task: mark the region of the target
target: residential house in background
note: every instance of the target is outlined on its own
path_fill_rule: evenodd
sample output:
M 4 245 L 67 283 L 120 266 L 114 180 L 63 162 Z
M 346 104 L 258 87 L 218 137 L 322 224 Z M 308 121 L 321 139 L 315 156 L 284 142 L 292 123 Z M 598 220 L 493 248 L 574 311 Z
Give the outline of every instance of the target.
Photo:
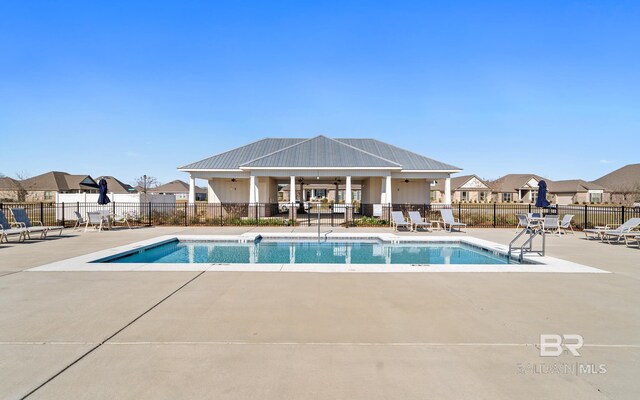
M 547 181 L 548 192 L 549 194 L 548 198 L 551 203 L 561 205 L 589 203 L 595 204 L 604 202 L 608 200 L 608 196 L 605 197 L 606 192 L 605 188 L 597 184 L 578 179 L 573 180 Z
M 99 183 L 101 179 L 105 179 L 107 183 L 108 192 L 116 194 L 137 193 L 138 191 L 132 186 L 123 182 L 112 176 L 100 176 L 94 180 Z
M 179 180 L 175 180 L 154 188 L 148 188 L 147 191 L 150 194 L 171 194 L 176 196 L 176 200 L 188 200 L 189 196 L 189 184 L 183 181 Z M 195 201 L 206 201 L 207 197 L 207 189 L 195 186 Z
M 630 204 L 636 202 L 640 202 L 640 164 L 629 164 L 597 179 L 592 182 L 608 189 L 609 195 L 607 200 L 615 203 Z
M 18 180 L 8 177 L 0 177 L 0 201 L 6 201 L 10 202 L 15 201 L 24 201 L 24 199 L 20 199 L 20 197 L 24 197 L 26 195 L 22 186 L 22 182 Z
M 22 181 L 22 186 L 26 192 L 26 201 L 31 202 L 47 201 L 56 202 L 56 194 L 67 193 L 98 193 L 98 184 L 90 175 L 72 175 L 65 172 L 55 171 L 51 171 Z
M 488 183 L 483 180 L 476 175 L 463 175 L 465 176 L 451 177 L 452 202 L 474 202 L 483 203 L 492 201 L 492 190 Z M 444 198 L 445 184 L 444 180 L 436 180 L 431 186 L 431 203 L 440 203 L 444 202 Z
M 537 194 L 539 181 L 544 180 L 549 184 L 549 180 L 534 174 L 508 174 L 488 183 L 492 190 L 493 201 L 498 202 L 516 202 L 531 203 L 535 202 Z

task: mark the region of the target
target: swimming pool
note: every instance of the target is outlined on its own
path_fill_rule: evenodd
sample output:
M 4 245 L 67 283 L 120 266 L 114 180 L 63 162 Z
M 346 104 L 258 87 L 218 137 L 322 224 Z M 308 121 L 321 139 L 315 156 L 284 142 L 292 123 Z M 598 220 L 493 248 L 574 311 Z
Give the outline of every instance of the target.
M 54 262 L 32 268 L 27 271 L 48 271 L 155 272 L 198 271 L 230 273 L 246 272 L 365 273 L 464 273 L 468 272 L 515 273 L 608 273 L 595 268 L 547 256 L 526 255 L 523 263 L 507 262 L 508 246 L 469 236 L 401 236 L 391 233 L 370 233 L 344 232 L 327 234 L 327 240 L 319 244 L 316 235 L 308 233 L 290 232 L 247 232 L 237 235 L 214 234 L 202 235 L 163 235 Z
M 135 263 L 192 264 L 197 263 L 220 264 L 413 264 L 510 264 L 508 258 L 503 254 L 459 242 L 439 242 L 387 243 L 379 240 L 355 241 L 340 241 L 280 240 L 259 239 L 249 242 L 175 240 L 146 247 L 122 254 L 94 261 L 102 263 Z

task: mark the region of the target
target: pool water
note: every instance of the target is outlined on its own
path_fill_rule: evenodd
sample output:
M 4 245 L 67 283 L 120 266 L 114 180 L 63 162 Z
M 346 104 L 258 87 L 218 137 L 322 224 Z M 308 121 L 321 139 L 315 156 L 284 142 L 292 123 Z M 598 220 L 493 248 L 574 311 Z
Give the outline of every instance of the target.
M 274 241 L 262 240 L 247 243 L 210 241 L 174 241 L 137 250 L 132 253 L 128 253 L 95 261 L 111 263 L 190 263 L 239 264 L 420 264 L 510 264 L 506 256 L 462 243 L 384 243 L 380 241 L 355 242 Z

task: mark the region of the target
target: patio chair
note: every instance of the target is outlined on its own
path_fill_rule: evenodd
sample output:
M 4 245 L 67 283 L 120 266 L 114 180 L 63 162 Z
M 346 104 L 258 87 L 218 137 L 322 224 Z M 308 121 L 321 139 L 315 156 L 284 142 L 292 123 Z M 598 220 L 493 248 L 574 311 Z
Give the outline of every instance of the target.
M 542 228 L 542 225 L 540 221 L 536 220 L 531 220 L 529 216 L 524 214 L 516 214 L 516 216 L 518 220 L 518 224 L 516 228 L 516 232 L 519 227 L 522 227 L 529 230 L 538 230 Z
M 79 229 L 81 226 L 86 224 L 86 221 L 78 211 L 74 211 L 74 213 L 76 217 L 76 222 L 73 228 L 75 230 Z
M 574 235 L 574 231 L 571 222 L 574 216 L 575 215 L 565 214 L 559 224 L 559 230 L 570 231 Z
M 637 236 L 627 237 L 625 235 L 625 243 L 627 247 L 631 247 L 630 243 L 631 243 L 635 242 L 638 248 L 640 248 L 640 235 L 635 235 Z
M 406 221 L 401 211 L 393 211 L 391 212 L 392 220 L 392 227 L 393 225 L 395 231 L 397 231 L 400 226 L 404 227 L 410 230 L 412 225 L 411 223 Z
M 418 211 L 409 211 L 408 214 L 409 214 L 410 222 L 412 226 L 412 229 L 416 231 L 421 227 L 427 230 L 432 226 L 430 221 L 423 219 Z
M 617 242 L 624 239 L 626 242 L 626 237 L 632 237 L 639 234 L 635 230 L 640 224 L 640 218 L 632 218 L 621 225 L 614 229 L 612 229 L 608 226 L 602 227 L 598 227 L 591 229 L 584 229 L 585 235 L 589 238 L 588 234 L 596 235 L 601 240 L 612 244 L 611 240 L 615 238 Z
M 26 209 L 22 208 L 11 208 L 10 210 L 12 213 L 15 221 L 23 227 L 26 228 L 26 232 L 27 238 L 31 239 L 30 234 L 40 232 L 40 239 L 45 239 L 50 231 L 54 231 L 59 230 L 59 235 L 60 237 L 65 226 L 45 226 L 42 221 L 31 221 L 27 214 Z
M 87 218 L 85 226 L 85 233 L 90 225 L 99 231 L 102 231 L 108 224 L 108 222 L 104 215 L 102 211 L 96 211 L 87 213 Z
M 3 240 L 8 243 L 9 242 L 8 237 L 12 235 L 19 235 L 18 241 L 24 241 L 26 237 L 26 229 L 21 227 L 12 226 L 8 221 L 3 211 L 0 209 L 0 244 Z
M 447 230 L 447 226 L 449 226 L 449 232 L 453 231 L 454 227 L 458 227 L 458 231 L 462 232 L 459 228 L 468 226 L 467 224 L 459 222 L 459 220 L 454 218 L 453 214 L 451 209 L 446 208 L 440 210 L 442 218 L 442 222 L 445 230 Z
M 529 228 L 533 229 L 535 228 L 539 228 L 540 222 L 539 220 L 532 220 L 532 213 L 527 213 L 529 214 L 516 214 L 517 220 L 516 232 L 518 232 L 519 228 Z
M 558 216 L 556 216 L 546 215 L 543 220 L 542 227 L 545 232 L 554 233 L 558 235 L 560 235 L 559 223 Z

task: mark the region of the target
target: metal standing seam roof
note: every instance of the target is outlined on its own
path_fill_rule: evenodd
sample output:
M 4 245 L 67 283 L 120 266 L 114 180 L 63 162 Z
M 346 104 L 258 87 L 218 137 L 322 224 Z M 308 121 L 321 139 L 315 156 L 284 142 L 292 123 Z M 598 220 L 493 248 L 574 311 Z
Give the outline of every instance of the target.
M 407 170 L 461 170 L 459 168 L 374 139 L 333 139 L 321 135 L 310 139 L 292 138 L 267 138 L 181 167 L 178 169 L 191 170 L 258 168 L 275 168 L 279 167 L 296 168 L 317 168 L 322 167 L 347 168 L 401 168 Z

